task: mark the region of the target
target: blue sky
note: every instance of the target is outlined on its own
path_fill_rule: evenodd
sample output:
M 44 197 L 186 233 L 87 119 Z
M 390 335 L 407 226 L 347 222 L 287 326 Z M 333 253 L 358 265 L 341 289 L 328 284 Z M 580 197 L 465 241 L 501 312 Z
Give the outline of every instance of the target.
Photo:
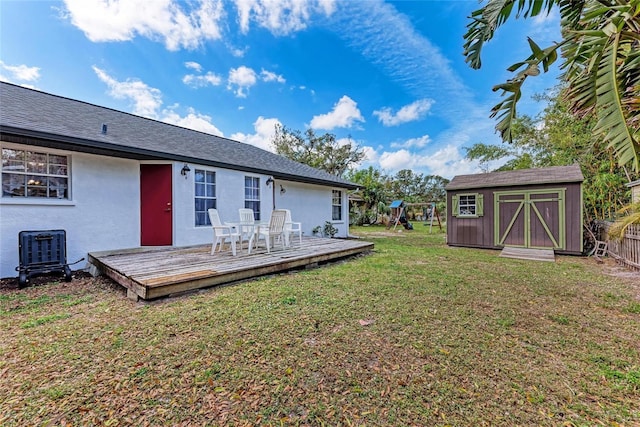
M 509 21 L 484 49 L 482 70 L 471 70 L 465 63 L 462 53 L 463 37 L 470 13 L 480 6 L 477 1 L 285 0 L 190 0 L 68 0 L 58 1 L 0 0 L 0 79 L 33 88 L 249 143 L 271 151 L 270 142 L 276 122 L 300 132 L 312 127 L 319 133 L 331 132 L 341 139 L 349 137 L 368 153 L 360 167 L 373 166 L 391 174 L 403 169 L 446 177 L 479 171 L 478 165 L 464 159 L 464 148 L 478 142 L 500 144 L 489 109 L 500 99 L 490 88 L 510 77 L 506 67 L 528 56 L 527 35 L 543 46 L 559 39 L 557 11 L 544 18 Z M 556 84 L 557 70 L 529 80 L 518 112 L 535 115 L 542 107 L 530 97 Z

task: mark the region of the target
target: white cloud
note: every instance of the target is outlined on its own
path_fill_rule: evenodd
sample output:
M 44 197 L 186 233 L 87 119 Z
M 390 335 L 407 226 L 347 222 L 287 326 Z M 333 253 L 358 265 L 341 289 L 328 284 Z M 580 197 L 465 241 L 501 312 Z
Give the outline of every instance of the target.
M 15 82 L 19 83 L 26 82 L 33 82 L 37 81 L 40 77 L 40 67 L 30 67 L 26 65 L 9 65 L 0 60 L 0 80 L 10 82 Z M 9 72 L 9 76 L 4 77 L 5 72 Z
M 384 152 L 380 155 L 379 162 L 381 167 L 386 170 L 397 171 L 403 169 L 412 169 L 415 164 L 417 159 L 406 149 L 402 149 L 394 152 Z
M 415 28 L 410 18 L 398 11 L 392 3 L 378 0 L 348 1 L 338 3 L 341 12 L 335 14 L 328 24 L 347 44 L 364 58 L 380 68 L 389 77 L 417 99 L 432 99 L 439 107 L 439 113 L 447 120 L 453 121 L 470 105 L 475 105 L 472 93 L 452 67 L 450 61 L 439 48 Z M 455 93 L 455 102 L 451 102 L 451 95 Z
M 197 113 L 193 108 L 189 108 L 187 115 L 183 117 L 171 109 L 164 110 L 161 119 L 161 121 L 183 127 L 218 136 L 224 136 L 222 131 L 219 130 L 211 121 L 211 117 L 203 114 Z
M 260 75 L 263 81 L 267 82 L 271 82 L 274 81 L 280 83 L 285 83 L 286 81 L 282 75 L 277 75 L 276 73 L 262 69 Z
M 400 143 L 401 142 L 395 142 L 391 144 L 391 148 L 404 148 L 408 149 L 413 148 L 424 148 L 431 140 L 428 134 L 417 138 L 412 138 Z
M 150 87 L 142 81 L 135 79 L 128 79 L 124 82 L 118 81 L 109 75 L 103 70 L 95 66 L 92 67 L 99 79 L 109 87 L 109 94 L 117 99 L 126 99 L 133 102 L 133 108 L 132 113 L 138 115 L 214 135 L 223 136 L 223 134 L 212 122 L 211 117 L 197 112 L 192 108 L 187 108 L 187 115 L 183 117 L 178 114 L 175 110 L 180 106 L 174 105 L 161 111 L 162 101 L 162 94 L 160 90 Z
M 244 57 L 249 48 L 247 45 L 244 49 L 229 47 L 231 55 L 235 57 L 240 58 Z
M 534 17 L 532 19 L 533 24 L 541 30 L 545 30 L 548 32 L 550 25 L 560 25 L 560 16 L 558 8 L 552 8 L 548 14 L 543 10 L 541 13 Z
M 287 35 L 293 32 L 305 29 L 313 13 L 319 13 L 325 16 L 330 16 L 335 10 L 335 0 L 320 0 L 312 1 L 290 0 L 235 0 L 236 7 L 238 12 L 238 18 L 242 32 L 247 33 L 252 19 L 259 26 L 265 28 L 275 35 Z
M 420 158 L 419 161 L 420 165 L 428 168 L 431 174 L 442 176 L 449 179 L 456 175 L 467 174 L 478 172 L 477 162 L 472 162 L 464 158 L 458 147 L 451 145 L 447 145 L 434 153 Z
M 189 61 L 184 63 L 185 67 L 186 67 L 200 73 L 203 71 L 203 68 L 199 63 L 191 61 Z
M 134 102 L 133 111 L 134 114 L 155 119 L 158 117 L 158 111 L 162 103 L 160 90 L 150 87 L 140 80 L 134 79 L 129 79 L 123 82 L 118 81 L 111 77 L 103 70 L 95 66 L 92 67 L 100 80 L 110 88 L 109 94 L 117 99 L 127 99 Z
M 254 70 L 245 66 L 241 66 L 237 68 L 233 68 L 229 71 L 228 84 L 228 88 L 231 89 L 235 88 L 234 92 L 237 97 L 245 98 L 247 95 L 247 90 L 257 82 L 257 75 Z
M 190 10 L 184 10 L 193 4 L 171 0 L 64 0 L 65 6 L 64 17 L 69 19 L 71 23 L 83 31 L 88 39 L 94 42 L 121 41 L 131 40 L 138 35 L 154 40 L 162 40 L 168 49 L 174 51 L 181 48 L 194 49 L 207 40 L 218 40 L 222 38 L 219 23 L 224 16 L 223 4 L 222 0 L 198 0 Z
M 202 75 L 189 74 L 184 76 L 182 80 L 184 84 L 196 88 L 200 87 L 213 86 L 219 86 L 222 82 L 222 77 L 211 72 L 207 72 L 206 74 Z
M 314 129 L 331 130 L 335 128 L 350 128 L 357 122 L 363 122 L 365 121 L 357 107 L 357 103 L 347 96 L 345 94 L 334 106 L 333 110 L 327 114 L 323 114 L 313 117 L 309 126 Z
M 434 102 L 433 100 L 427 99 L 421 99 L 402 107 L 397 113 L 393 114 L 391 108 L 386 107 L 379 110 L 374 111 L 373 115 L 377 116 L 384 126 L 395 126 L 400 124 L 419 120 L 427 114 Z
M 403 169 L 410 169 L 416 173 L 420 173 L 428 175 L 438 175 L 450 179 L 455 175 L 466 174 L 471 174 L 480 172 L 478 162 L 472 161 L 465 159 L 459 148 L 451 143 L 434 152 L 428 152 L 424 151 L 416 153 L 404 148 L 396 151 L 388 151 L 381 147 L 376 148 L 369 146 L 362 147 L 365 153 L 365 157 L 358 166 L 364 168 L 371 166 L 382 170 L 389 174 L 394 174 Z
M 271 142 L 273 139 L 275 132 L 275 126 L 278 125 L 282 126 L 281 122 L 275 118 L 265 118 L 261 116 L 254 122 L 255 133 L 253 134 L 235 133 L 230 136 L 231 139 L 238 141 L 247 143 L 268 151 L 275 152 Z

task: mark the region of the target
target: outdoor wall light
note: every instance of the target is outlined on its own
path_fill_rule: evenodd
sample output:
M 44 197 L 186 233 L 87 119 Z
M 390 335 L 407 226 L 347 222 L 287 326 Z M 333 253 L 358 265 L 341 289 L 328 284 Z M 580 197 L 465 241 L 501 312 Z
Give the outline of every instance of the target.
M 280 186 L 280 194 L 283 195 L 286 193 L 286 189 L 281 185 Z
M 187 163 L 186 165 L 186 162 L 181 170 L 181 175 L 185 177 L 186 180 L 187 176 L 188 172 L 190 172 L 190 169 Z
M 266 181 L 266 185 L 269 186 L 274 183 L 274 181 L 273 177 L 269 177 Z

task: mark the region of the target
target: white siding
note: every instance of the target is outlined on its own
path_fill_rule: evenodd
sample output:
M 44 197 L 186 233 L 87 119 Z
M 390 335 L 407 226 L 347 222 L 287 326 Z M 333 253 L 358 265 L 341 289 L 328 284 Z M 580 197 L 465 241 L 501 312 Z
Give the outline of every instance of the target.
M 140 243 L 140 222 L 139 165 L 137 161 L 84 154 L 53 151 L 38 148 L 34 150 L 70 155 L 71 195 L 73 200 L 67 201 L 0 199 L 0 277 L 18 277 L 15 268 L 19 265 L 18 232 L 25 230 L 65 229 L 67 237 L 67 262 L 74 262 L 91 251 L 135 247 Z M 31 147 L 2 143 L 2 147 L 9 146 L 25 149 L 35 149 Z M 86 266 L 84 262 L 71 268 L 76 269 Z
M 67 261 L 72 262 L 82 257 L 86 257 L 88 252 L 131 248 L 140 246 L 140 161 L 36 148 L 3 142 L 1 146 L 50 152 L 70 156 L 71 201 L 61 201 L 0 198 L 0 277 L 18 277 L 15 268 L 19 265 L 18 232 L 25 230 L 65 229 L 67 234 Z M 173 197 L 173 245 L 180 246 L 210 243 L 212 235 L 210 227 L 196 227 L 194 212 L 194 173 L 196 168 L 216 171 L 216 185 L 217 207 L 223 221 L 237 221 L 238 209 L 244 207 L 244 176 L 260 177 L 261 220 L 268 220 L 273 206 L 273 187 L 265 185 L 269 175 L 259 175 L 226 169 L 208 167 L 189 164 L 190 171 L 186 177 L 180 174 L 184 162 L 163 162 L 172 164 Z M 293 221 L 301 222 L 304 235 L 311 236 L 313 227 L 322 226 L 329 220 L 339 230 L 336 237 L 346 237 L 348 233 L 348 210 L 347 191 L 343 189 L 279 180 L 275 180 L 275 208 L 291 209 Z M 341 189 L 343 196 L 343 221 L 331 221 L 332 189 Z M 75 269 L 86 267 L 84 262 L 71 268 Z M 287 192 L 281 193 L 281 185 Z
M 305 236 L 311 236 L 313 228 L 318 226 L 323 227 L 326 221 L 330 221 L 334 227 L 338 229 L 337 237 L 348 237 L 348 210 L 347 191 L 344 189 L 276 180 L 276 208 L 287 209 L 291 210 L 293 221 L 302 223 L 302 229 Z M 343 200 L 343 211 L 342 220 L 338 221 L 332 221 L 332 189 L 342 190 Z M 286 191 L 283 195 L 280 191 L 280 184 Z

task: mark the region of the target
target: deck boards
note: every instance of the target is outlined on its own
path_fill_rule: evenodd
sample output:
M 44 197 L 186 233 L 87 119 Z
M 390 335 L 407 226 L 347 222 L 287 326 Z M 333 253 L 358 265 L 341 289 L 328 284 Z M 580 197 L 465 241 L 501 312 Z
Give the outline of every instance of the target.
M 210 255 L 211 245 L 183 247 L 138 248 L 89 253 L 89 262 L 96 266 L 99 270 L 129 290 L 129 294 L 144 299 L 152 299 L 179 292 L 212 286 L 308 266 L 341 258 L 372 250 L 374 243 L 358 240 L 330 239 L 308 237 L 303 239 L 302 244 L 293 242 L 290 248 L 283 249 L 278 245 L 268 254 L 262 246 L 248 255 L 246 247 L 234 257 L 229 249 Z

